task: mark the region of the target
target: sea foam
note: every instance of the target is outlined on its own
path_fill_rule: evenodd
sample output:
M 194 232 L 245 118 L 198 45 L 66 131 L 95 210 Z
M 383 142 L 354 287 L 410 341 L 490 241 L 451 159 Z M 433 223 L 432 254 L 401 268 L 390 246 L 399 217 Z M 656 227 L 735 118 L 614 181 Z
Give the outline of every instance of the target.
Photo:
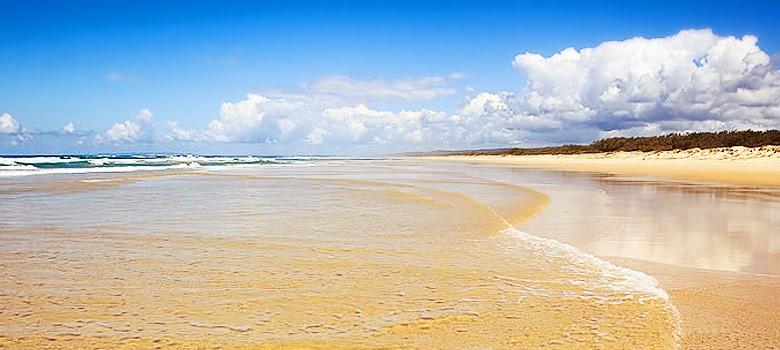
M 126 172 L 204 167 L 214 168 L 237 167 L 248 167 L 272 165 L 283 165 L 312 162 L 311 158 L 304 159 L 273 157 L 239 156 L 205 156 L 183 155 L 85 155 L 83 156 L 34 156 L 12 157 L 0 157 L 0 177 L 5 177 L 52 174 L 72 174 L 93 173 Z
M 642 272 L 615 265 L 607 261 L 582 251 L 573 246 L 553 239 L 536 236 L 511 227 L 503 232 L 519 239 L 522 249 L 530 252 L 546 262 L 555 264 L 568 279 L 555 282 L 565 284 L 585 286 L 589 289 L 597 289 L 594 293 L 587 292 L 581 293 L 570 293 L 566 297 L 592 300 L 601 304 L 616 304 L 631 301 L 644 303 L 652 299 L 662 301 L 667 311 L 674 318 L 670 321 L 676 330 L 674 335 L 675 343 L 669 346 L 673 349 L 677 348 L 681 332 L 681 320 L 679 312 L 669 299 L 668 293 L 659 286 L 655 278 Z

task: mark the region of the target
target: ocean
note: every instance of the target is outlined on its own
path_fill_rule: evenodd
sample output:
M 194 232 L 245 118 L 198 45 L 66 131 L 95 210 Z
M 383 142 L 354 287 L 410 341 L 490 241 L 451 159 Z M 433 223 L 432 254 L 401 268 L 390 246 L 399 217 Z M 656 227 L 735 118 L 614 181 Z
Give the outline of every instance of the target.
M 309 164 L 315 160 L 338 160 L 344 158 L 310 156 L 300 157 L 265 156 L 261 157 L 253 156 L 197 156 L 189 154 L 180 155 L 176 154 L 95 154 L 91 155 L 54 155 L 0 156 L 0 177 L 54 174 L 105 173 L 162 170 L 203 167 L 239 166 L 274 165 L 302 165 Z

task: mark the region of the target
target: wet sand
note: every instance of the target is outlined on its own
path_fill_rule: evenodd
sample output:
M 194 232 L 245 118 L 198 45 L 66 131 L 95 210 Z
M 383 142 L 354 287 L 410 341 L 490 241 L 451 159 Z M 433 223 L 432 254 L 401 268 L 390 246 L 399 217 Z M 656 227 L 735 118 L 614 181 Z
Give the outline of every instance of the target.
M 617 264 L 653 275 L 669 294 L 672 302 L 679 310 L 682 321 L 681 349 L 780 349 L 780 276 L 771 276 L 697 269 L 622 258 L 606 258 Z
M 431 170 L 426 164 L 402 162 L 321 168 L 272 169 L 224 174 L 186 172 L 161 176 L 109 177 L 105 175 L 14 179 L 4 183 L 0 253 L 0 349 L 147 348 L 374 349 L 528 348 L 575 349 L 673 349 L 679 318 L 664 294 L 645 276 L 606 263 L 554 242 L 526 235 L 501 233 L 510 224 L 518 224 L 540 211 L 548 200 L 543 194 L 507 183 L 481 178 L 444 168 Z
M 780 346 L 780 232 L 777 185 L 780 184 L 780 162 L 775 147 L 767 153 L 722 159 L 713 156 L 728 158 L 729 150 L 706 152 L 694 151 L 683 154 L 624 154 L 572 156 L 494 157 L 446 157 L 438 159 L 470 163 L 474 166 L 511 166 L 524 173 L 534 168 L 560 169 L 562 175 L 590 179 L 594 184 L 579 197 L 569 189 L 540 185 L 537 189 L 551 195 L 551 205 L 520 228 L 536 234 L 569 243 L 619 265 L 647 273 L 658 280 L 680 312 L 682 321 L 681 349 L 774 349 Z M 691 198 L 701 198 L 698 202 L 666 202 L 688 192 Z M 669 191 L 671 196 L 657 200 L 633 200 L 649 191 L 649 198 L 657 198 Z M 636 212 L 654 214 L 637 218 Z M 604 212 L 605 207 L 613 207 L 613 212 Z M 627 189 L 628 194 L 621 195 L 620 188 Z

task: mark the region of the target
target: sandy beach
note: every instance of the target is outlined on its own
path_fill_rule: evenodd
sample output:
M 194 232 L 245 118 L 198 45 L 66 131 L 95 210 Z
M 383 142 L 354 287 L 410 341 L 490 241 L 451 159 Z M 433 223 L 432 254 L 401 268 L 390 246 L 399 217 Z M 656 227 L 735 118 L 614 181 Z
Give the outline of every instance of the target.
M 157 0 L 110 1 L 0 0 L 0 350 L 253 350 L 780 350 L 780 24 L 780 1 L 402 1 L 271 1 Z
M 654 349 L 771 348 L 779 343 L 780 244 L 775 237 L 780 221 L 776 188 L 670 181 L 531 165 L 506 164 L 508 157 L 489 158 L 401 159 L 326 162 L 315 166 L 263 166 L 205 169 L 180 169 L 157 172 L 73 174 L 2 178 L 3 221 L 0 225 L 0 278 L 7 282 L 0 292 L 0 349 L 111 348 L 362 349 L 541 348 L 558 349 Z
M 575 225 L 550 228 L 563 217 L 577 213 L 576 198 L 561 197 L 557 207 L 550 205 L 540 215 L 521 227 L 535 233 L 573 244 L 619 265 L 644 272 L 656 278 L 664 289 L 670 294 L 672 303 L 679 309 L 682 321 L 681 349 L 774 349 L 780 345 L 780 279 L 776 268 L 780 260 L 777 254 L 778 240 L 776 223 L 765 226 L 761 231 L 768 235 L 761 244 L 775 252 L 752 266 L 763 266 L 756 270 L 746 267 L 740 268 L 726 262 L 733 258 L 731 249 L 704 262 L 678 263 L 663 256 L 653 255 L 630 257 L 631 253 L 619 253 L 628 246 L 595 244 L 600 234 L 607 225 L 602 222 L 606 217 L 591 213 L 583 214 L 587 218 Z M 772 205 L 779 200 L 776 187 L 780 185 L 780 147 L 769 146 L 758 148 L 737 147 L 720 149 L 645 153 L 639 152 L 620 152 L 604 154 L 532 156 L 456 156 L 436 158 L 474 164 L 505 165 L 522 168 L 544 168 L 577 173 L 589 173 L 633 186 L 644 183 L 648 187 L 667 182 L 674 184 L 691 184 L 686 190 L 724 197 L 737 201 L 746 196 L 765 198 Z M 651 221 L 657 226 L 669 219 L 676 223 L 674 211 L 684 209 L 669 203 L 670 208 L 654 207 L 660 213 Z M 716 207 L 705 208 L 715 213 L 709 218 L 703 210 L 699 215 L 717 232 L 717 215 L 724 215 Z M 750 218 L 746 215 L 740 215 L 742 225 L 761 225 L 776 215 L 774 210 L 764 219 Z M 737 233 L 729 234 L 736 244 L 745 246 L 751 238 Z M 700 254 L 707 255 L 707 250 L 717 250 L 710 244 L 700 243 Z M 634 234 L 641 235 L 644 229 L 640 227 Z M 591 224 L 599 228 L 587 230 Z M 715 234 L 704 230 L 703 235 Z M 666 185 L 670 188 L 678 185 Z

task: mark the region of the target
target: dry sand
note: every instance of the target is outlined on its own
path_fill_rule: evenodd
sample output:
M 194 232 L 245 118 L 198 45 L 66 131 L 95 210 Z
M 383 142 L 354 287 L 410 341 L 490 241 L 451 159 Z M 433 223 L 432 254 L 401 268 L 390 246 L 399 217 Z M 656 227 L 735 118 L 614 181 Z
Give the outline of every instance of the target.
M 780 186 L 780 146 L 765 146 L 756 148 L 738 147 L 711 149 L 704 150 L 698 149 L 679 151 L 645 152 L 618 152 L 572 155 L 508 156 L 460 156 L 428 157 L 428 158 L 508 164 L 522 166 L 545 167 L 571 170 L 616 173 L 637 176 L 657 176 L 685 180 L 716 182 L 765 186 Z
M 644 272 L 656 278 L 679 310 L 682 318 L 681 349 L 780 349 L 780 276 L 766 275 L 697 269 L 642 260 L 600 256 L 616 264 Z M 646 153 L 642 152 L 621 152 L 580 155 L 510 156 L 452 156 L 431 158 L 455 161 L 506 164 L 527 167 L 537 167 L 576 171 L 601 172 L 651 178 L 703 182 L 715 182 L 763 187 L 780 187 L 780 146 L 767 146 L 758 148 L 737 147 L 708 150 L 695 150 Z

